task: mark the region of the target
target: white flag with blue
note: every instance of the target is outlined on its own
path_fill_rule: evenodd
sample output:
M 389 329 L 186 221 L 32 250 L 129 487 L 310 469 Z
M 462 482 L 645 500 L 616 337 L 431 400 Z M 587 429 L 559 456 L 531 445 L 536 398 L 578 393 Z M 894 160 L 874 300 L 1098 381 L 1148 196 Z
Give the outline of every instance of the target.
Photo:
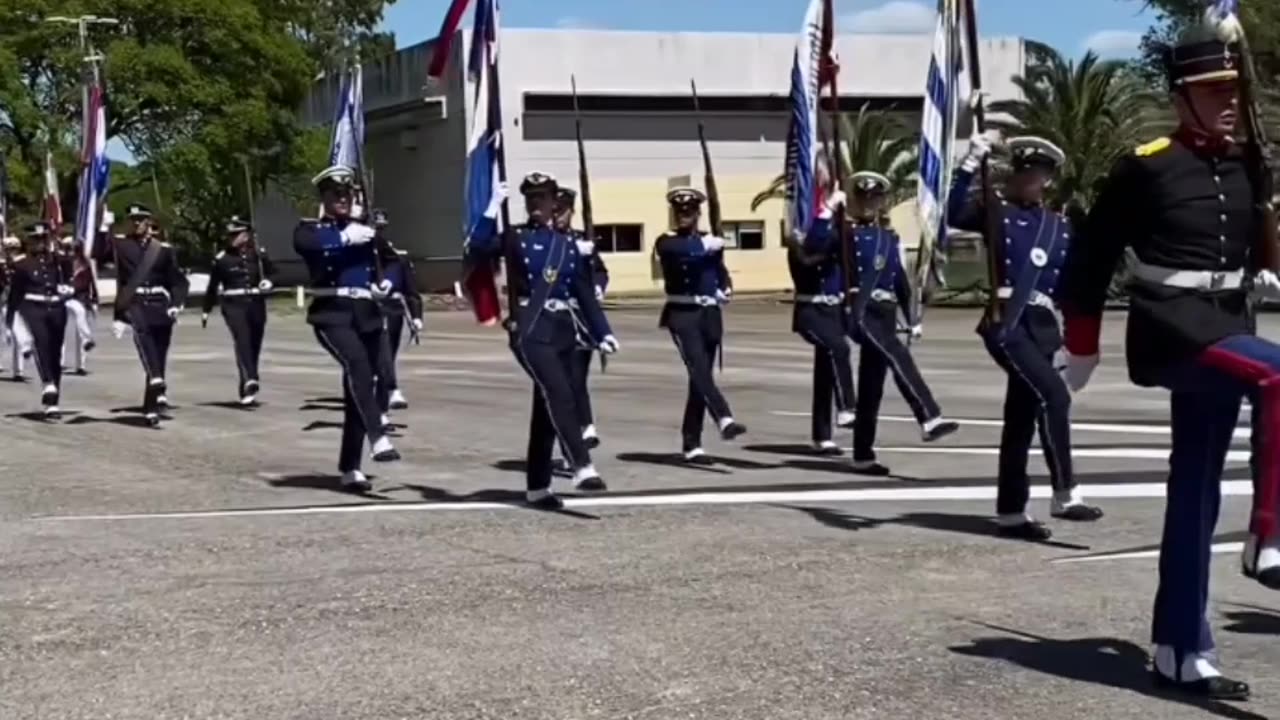
M 786 167 L 787 231 L 791 236 L 802 238 L 808 234 L 815 217 L 821 189 L 817 187 L 818 137 L 818 103 L 821 90 L 821 70 L 824 59 L 824 0 L 811 0 L 794 56 L 791 75 L 790 108 L 791 115 L 786 148 Z
M 957 120 L 959 104 L 965 96 L 968 83 L 964 80 L 959 1 L 955 0 L 939 0 L 938 15 L 924 98 L 917 198 L 922 234 L 919 258 L 918 279 L 924 281 L 925 273 L 931 268 L 933 254 L 940 247 L 945 247 L 946 233 L 946 209 L 954 165 Z
M 497 68 L 499 49 L 499 9 L 497 0 L 479 0 L 476 6 L 468 71 L 475 88 L 472 129 L 467 150 L 465 197 L 466 214 L 464 232 L 467 244 L 474 237 L 488 238 L 501 231 L 500 210 L 501 206 L 499 160 L 502 144 L 502 116 L 498 84 Z
M 362 171 L 363 165 L 362 149 L 365 135 L 363 103 L 362 70 L 360 65 L 356 64 L 346 72 L 339 96 L 335 115 L 333 136 L 331 141 L 329 162 L 330 166 L 340 165 Z
M 82 168 L 79 191 L 76 227 L 76 239 L 82 243 L 86 257 L 94 257 L 94 244 L 102 217 L 108 187 L 110 166 L 106 153 L 106 126 L 104 98 L 101 85 L 95 84 L 89 88 L 84 116 L 84 138 L 82 154 Z

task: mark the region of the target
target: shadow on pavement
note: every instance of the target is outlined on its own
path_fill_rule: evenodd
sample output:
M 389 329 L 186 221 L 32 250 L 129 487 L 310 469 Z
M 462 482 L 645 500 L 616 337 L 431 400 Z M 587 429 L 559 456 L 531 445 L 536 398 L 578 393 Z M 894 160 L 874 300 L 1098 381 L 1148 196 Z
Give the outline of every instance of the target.
M 924 512 L 908 513 L 889 518 L 871 518 L 820 507 L 807 507 L 791 505 L 777 505 L 783 508 L 803 512 L 822 524 L 837 529 L 855 531 L 878 528 L 883 525 L 895 525 L 972 535 L 1026 544 L 1028 541 L 1002 537 L 998 534 L 995 522 L 988 516 L 979 515 Z M 1032 544 L 1072 550 L 1090 550 L 1088 546 L 1050 540 Z
M 342 422 L 324 421 L 313 421 L 302 428 L 302 432 L 309 432 L 317 430 L 327 430 L 336 429 L 341 430 L 343 426 Z
M 751 452 L 781 455 L 810 456 L 817 457 L 821 456 L 821 453 L 808 444 L 797 443 L 795 444 L 752 444 L 743 446 L 743 450 Z
M 273 488 L 285 488 L 319 490 L 336 493 L 351 497 L 356 497 L 374 500 L 395 501 L 391 497 L 375 492 L 357 492 L 343 487 L 341 483 L 341 476 L 329 474 L 296 474 L 264 481 Z M 372 481 L 377 477 L 373 475 L 366 476 Z
M 1222 604 L 1238 608 L 1239 610 L 1223 612 L 1224 617 L 1231 623 L 1223 628 L 1229 632 L 1244 634 L 1275 635 L 1280 635 L 1280 613 L 1273 609 L 1253 605 L 1227 602 Z
M 40 411 L 25 412 L 8 414 L 3 416 L 7 419 L 17 419 L 44 424 L 58 424 L 59 421 L 51 420 L 45 417 L 44 413 Z M 62 411 L 62 421 L 66 422 L 75 417 L 81 414 L 77 411 Z
M 720 467 L 691 465 L 685 461 L 682 454 L 670 453 L 632 452 L 628 453 L 620 453 L 616 456 L 619 461 L 625 462 L 650 464 L 683 469 L 706 471 L 722 474 L 729 474 L 730 470 Z M 765 463 L 709 454 L 705 457 L 715 465 L 722 465 L 732 469 L 745 470 L 773 470 L 782 469 L 781 465 Z
M 1148 668 L 1150 658 L 1146 650 L 1131 642 L 1114 638 L 1090 638 L 1059 640 L 979 622 L 974 623 L 1005 635 L 979 638 L 966 645 L 949 647 L 951 652 L 967 656 L 1005 661 L 1029 670 L 1070 680 L 1134 692 L 1144 696 L 1198 708 L 1219 717 L 1241 720 L 1267 720 L 1265 716 L 1219 701 L 1182 696 L 1155 687 Z
M 251 405 L 243 405 L 238 401 L 211 401 L 213 402 L 196 403 L 197 407 L 217 408 L 247 412 L 253 411 L 263 406 L 263 403 L 258 403 Z
M 81 415 L 65 421 L 64 424 L 71 425 L 106 424 L 111 424 L 124 427 L 152 430 L 158 430 L 162 428 L 151 426 L 142 415 L 120 415 L 109 418 L 99 418 Z M 162 420 L 172 420 L 170 416 L 162 415 Z
M 525 493 L 517 491 L 497 489 L 482 490 L 460 495 L 441 488 L 412 484 L 403 484 L 394 489 L 407 489 L 420 495 L 423 500 L 429 502 L 452 503 L 482 502 L 503 504 L 516 508 L 534 510 L 525 504 Z M 537 512 L 546 512 L 584 520 L 601 520 L 599 516 L 566 508 L 556 511 L 533 510 Z M 565 498 L 573 495 L 560 495 Z

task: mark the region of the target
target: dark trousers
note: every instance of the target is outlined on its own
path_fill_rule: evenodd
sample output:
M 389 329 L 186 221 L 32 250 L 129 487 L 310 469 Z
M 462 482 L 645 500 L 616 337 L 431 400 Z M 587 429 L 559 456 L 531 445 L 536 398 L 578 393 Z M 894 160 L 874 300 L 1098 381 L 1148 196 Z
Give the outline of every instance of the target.
M 132 331 L 132 335 L 145 375 L 146 382 L 144 392 L 143 413 L 157 413 L 159 409 L 159 399 L 165 389 L 163 383 L 166 373 L 167 359 L 171 343 L 174 323 L 165 313 L 165 307 L 136 304 L 129 309 L 127 315 Z
M 1066 491 L 1076 487 L 1072 463 L 1070 419 L 1071 393 L 1054 365 L 1053 352 L 1035 342 L 1024 328 L 1015 326 L 1002 333 L 983 333 L 984 343 L 990 355 L 1008 376 L 1005 399 L 998 469 L 997 514 L 1015 514 L 1024 512 L 1030 497 L 1030 481 L 1027 470 L 1030 446 L 1037 427 L 1054 491 Z
M 30 333 L 38 371 L 42 384 L 59 386 L 62 374 L 61 350 L 66 330 L 67 314 L 63 303 L 40 303 L 24 300 L 19 307 L 19 312 Z
M 578 348 L 573 355 L 572 378 L 575 397 L 575 404 L 578 416 L 578 424 L 583 430 L 594 423 L 594 419 L 588 382 L 592 362 L 595 356 L 594 350 Z
M 687 370 L 689 381 L 687 398 L 682 425 L 682 441 L 684 451 L 700 448 L 704 415 L 709 415 L 717 424 L 724 418 L 733 416 L 727 401 L 715 383 L 713 372 L 714 360 L 723 335 L 721 311 L 718 307 L 678 307 L 669 305 L 664 313 L 664 323 L 670 333 Z
M 399 352 L 401 348 L 405 319 L 405 315 L 390 311 L 386 311 L 386 342 L 385 351 L 379 371 L 379 385 L 388 396 L 391 391 L 398 389 L 397 362 Z
M 545 311 L 532 322 L 541 324 L 537 333 L 522 334 L 518 329 L 511 339 L 511 348 L 518 362 L 533 381 L 532 404 L 526 462 L 527 490 L 534 491 L 549 489 L 552 479 L 552 453 L 557 440 L 574 471 L 591 465 L 590 453 L 582 437 L 574 389 L 573 374 L 574 355 L 578 353 L 575 325 L 569 313 Z
M 315 326 L 314 330 L 318 341 L 339 363 L 343 371 L 342 379 L 344 412 L 343 427 L 338 469 L 342 473 L 360 469 L 364 442 L 366 438 L 372 443 L 383 434 L 380 420 L 381 410 L 375 386 L 375 369 L 379 366 L 384 340 L 381 328 L 368 332 L 360 332 L 349 326 Z
M 861 321 L 854 326 L 853 338 L 860 344 L 858 375 L 858 393 L 854 431 L 854 461 L 871 461 L 876 458 L 874 447 L 886 376 L 891 372 L 898 388 L 917 421 L 922 424 L 941 415 L 941 410 L 920 373 L 909 351 L 896 336 L 896 305 L 891 303 L 873 303 L 867 307 Z
M 1171 390 L 1172 447 L 1153 627 L 1153 641 L 1185 651 L 1209 651 L 1215 646 L 1206 616 L 1212 540 L 1220 507 L 1221 476 L 1234 431 L 1242 398 L 1249 395 L 1256 409 L 1258 468 L 1251 531 L 1267 538 L 1275 529 L 1276 496 L 1274 479 L 1280 468 L 1276 440 L 1280 427 L 1275 421 L 1280 410 L 1280 398 L 1275 397 L 1280 383 L 1280 345 L 1252 336 L 1242 335 L 1226 338 L 1203 352 L 1195 360 L 1173 368 L 1161 384 Z
M 793 325 L 796 332 L 814 347 L 812 412 L 811 410 L 812 438 L 815 442 L 831 440 L 833 436 L 831 416 L 832 400 L 839 411 L 853 411 L 856 393 L 852 374 L 851 353 L 846 331 L 845 307 L 838 305 L 801 304 L 796 307 Z
M 239 392 L 244 393 L 247 381 L 259 381 L 259 366 L 267 319 L 265 301 L 259 297 L 249 299 L 225 299 L 222 305 L 222 314 L 232 336 L 239 378 Z

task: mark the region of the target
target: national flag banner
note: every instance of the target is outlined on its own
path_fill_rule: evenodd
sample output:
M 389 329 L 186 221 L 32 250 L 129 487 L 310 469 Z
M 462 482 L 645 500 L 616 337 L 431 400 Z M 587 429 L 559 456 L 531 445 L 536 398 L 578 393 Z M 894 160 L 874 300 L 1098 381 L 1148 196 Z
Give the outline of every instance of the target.
M 431 59 L 429 63 L 427 73 L 429 80 L 437 80 L 442 77 L 448 65 L 449 56 L 455 36 L 460 26 L 466 10 L 470 4 L 471 0 L 452 0 L 436 39 Z
M 937 20 L 924 95 L 917 200 L 922 234 L 917 263 L 917 288 L 922 291 L 930 272 L 936 271 L 936 253 L 945 247 L 947 229 L 946 208 L 954 167 L 958 110 L 965 93 L 960 0 L 939 0 Z
M 824 72 L 830 65 L 831 30 L 827 22 L 829 15 L 824 6 L 831 0 L 811 0 L 794 54 L 789 98 L 790 118 L 786 149 L 786 211 L 787 231 L 791 237 L 803 238 L 808 234 L 814 220 L 824 189 L 817 186 L 818 141 L 818 109 Z
M 505 180 L 503 162 L 503 130 L 498 71 L 499 39 L 499 8 L 497 0 L 477 0 L 472 35 L 468 74 L 475 87 L 473 122 L 468 144 L 464 192 L 466 213 L 464 221 L 464 277 L 462 283 L 478 322 L 485 325 L 496 324 L 501 314 L 494 259 L 474 257 L 467 251 L 473 238 L 489 238 L 504 231 L 502 210 L 504 201 L 500 189 Z
M 86 105 L 81 177 L 79 190 L 76 229 L 76 239 L 81 241 L 86 258 L 94 258 L 94 245 L 105 206 L 110 167 L 106 152 L 106 123 L 103 90 L 100 84 L 94 83 L 89 86 Z
M 335 114 L 333 134 L 330 147 L 329 165 L 342 165 L 358 171 L 363 171 L 362 152 L 365 135 L 362 79 L 363 75 L 361 66 L 357 63 L 345 72 L 339 95 Z
M 44 209 L 43 218 L 55 233 L 59 231 L 63 223 L 63 218 L 56 170 L 53 160 L 52 152 L 46 152 L 44 180 L 45 184 Z

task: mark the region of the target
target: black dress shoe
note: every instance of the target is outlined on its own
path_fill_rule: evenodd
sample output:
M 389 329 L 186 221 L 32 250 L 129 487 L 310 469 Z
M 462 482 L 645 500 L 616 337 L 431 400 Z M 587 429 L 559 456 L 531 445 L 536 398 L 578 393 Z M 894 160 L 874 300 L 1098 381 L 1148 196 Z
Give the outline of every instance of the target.
M 1058 519 L 1077 522 L 1095 522 L 1104 517 L 1104 513 L 1101 508 L 1082 504 L 1077 504 L 1064 507 L 1064 508 L 1051 512 L 1051 516 Z
M 96 347 L 96 341 L 90 340 L 85 343 L 84 348 L 84 352 L 92 352 Z
M 838 445 L 816 446 L 814 451 L 818 456 L 833 457 L 838 457 L 843 455 L 843 451 Z
M 575 489 L 584 492 L 604 492 L 608 490 L 606 483 L 598 476 L 586 478 L 575 484 Z
M 699 454 L 691 457 L 687 455 L 684 456 L 684 462 L 690 465 L 704 467 L 711 466 L 714 464 L 714 460 L 709 456 L 705 454 Z
M 342 481 L 342 489 L 348 492 L 362 494 L 372 492 L 373 486 L 367 477 L 361 476 L 357 478 L 348 478 L 344 477 Z
M 959 428 L 959 424 L 954 421 L 944 421 L 925 433 L 923 439 L 926 442 L 933 442 L 956 432 Z
M 392 448 L 384 451 L 373 454 L 372 458 L 374 462 L 379 462 L 383 463 L 388 462 L 393 462 L 401 460 L 401 455 L 396 449 Z
M 599 437 L 591 437 L 589 438 L 584 438 L 584 443 L 586 447 L 590 450 L 594 450 L 600 447 L 601 441 Z
M 1038 542 L 1046 541 L 1052 537 L 1051 531 L 1041 523 L 1034 521 L 1028 521 L 1015 525 L 998 525 L 998 534 L 1003 537 Z
M 1261 549 L 1261 544 L 1255 536 L 1250 536 L 1245 548 L 1242 558 L 1242 571 L 1245 577 L 1252 579 L 1266 587 L 1273 590 L 1280 590 L 1280 566 L 1271 566 L 1259 570 L 1259 557 Z
M 85 377 L 90 374 L 88 370 L 84 368 L 79 368 L 73 371 L 74 376 Z
M 721 432 L 722 439 L 729 441 L 734 439 L 746 433 L 748 429 L 743 425 L 736 422 L 731 422 L 722 429 Z
M 1243 701 L 1249 699 L 1251 691 L 1249 685 L 1245 682 L 1234 680 L 1221 676 L 1184 682 L 1180 682 L 1168 677 L 1157 670 L 1151 670 L 1155 686 L 1182 694 L 1203 699 Z
M 152 427 L 157 427 L 160 423 L 160 418 L 159 414 L 155 413 L 147 413 L 145 416 L 145 420 L 148 425 Z
M 875 477 L 886 477 L 891 474 L 891 470 L 887 467 L 877 462 L 873 462 L 866 464 L 855 463 L 852 467 L 852 472 L 861 475 Z
M 536 500 L 527 500 L 526 503 L 530 508 L 545 511 L 556 511 L 564 509 L 564 503 L 557 495 L 551 494 Z

